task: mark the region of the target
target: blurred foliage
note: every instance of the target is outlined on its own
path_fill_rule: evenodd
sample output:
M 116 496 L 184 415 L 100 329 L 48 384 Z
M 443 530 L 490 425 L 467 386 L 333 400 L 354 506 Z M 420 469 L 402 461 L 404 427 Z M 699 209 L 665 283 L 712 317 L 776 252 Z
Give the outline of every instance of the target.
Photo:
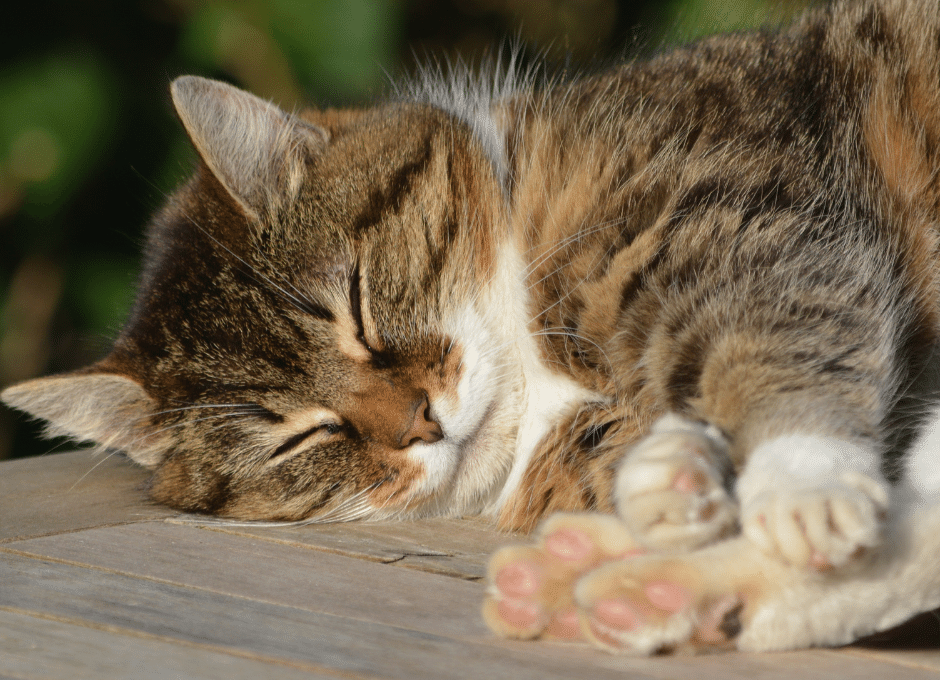
M 195 0 L 88 0 L 82 3 L 42 1 L 18 5 L 17 18 L 0 26 L 0 387 L 43 373 L 70 370 L 104 356 L 132 301 L 144 225 L 165 198 L 189 173 L 196 158 L 170 111 L 166 85 L 178 74 L 194 73 L 228 80 L 292 110 L 309 101 L 324 105 L 357 105 L 388 92 L 388 83 L 426 56 L 477 59 L 511 40 L 522 40 L 529 58 L 536 53 L 564 67 L 606 64 L 661 45 L 710 32 L 785 18 L 799 10 L 804 1 L 726 0 Z M 43 453 L 55 445 L 36 440 L 37 427 L 3 409 L 0 413 L 0 458 Z

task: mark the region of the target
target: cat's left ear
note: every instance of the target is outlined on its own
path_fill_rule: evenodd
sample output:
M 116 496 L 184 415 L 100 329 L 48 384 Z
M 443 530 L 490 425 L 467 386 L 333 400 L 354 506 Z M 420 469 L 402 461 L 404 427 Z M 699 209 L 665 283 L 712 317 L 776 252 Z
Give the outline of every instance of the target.
M 150 419 L 156 410 L 154 402 L 141 385 L 133 378 L 102 368 L 103 363 L 74 372 L 33 379 L 7 388 L 0 395 L 0 400 L 12 407 L 46 421 L 45 436 L 67 436 L 79 441 L 92 441 L 107 448 L 116 448 L 124 451 L 136 462 L 147 467 L 156 467 L 163 458 L 167 447 L 167 431 L 152 425 Z
M 329 133 L 324 129 L 290 115 L 269 102 L 225 83 L 194 76 L 183 76 L 173 81 L 170 90 L 174 106 L 191 140 L 204 162 L 225 188 L 246 212 L 257 219 L 269 208 L 295 196 L 304 175 L 305 160 L 323 149 L 329 140 Z

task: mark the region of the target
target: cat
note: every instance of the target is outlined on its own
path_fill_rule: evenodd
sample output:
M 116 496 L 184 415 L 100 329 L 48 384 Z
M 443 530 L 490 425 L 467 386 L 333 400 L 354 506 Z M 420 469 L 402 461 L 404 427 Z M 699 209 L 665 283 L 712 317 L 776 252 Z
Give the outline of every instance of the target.
M 514 66 L 479 77 L 429 68 L 392 100 L 359 110 L 306 110 L 293 114 L 224 83 L 186 75 L 171 83 L 171 101 L 201 161 L 192 179 L 177 191 L 151 223 L 136 303 L 110 354 L 89 368 L 8 387 L 3 401 L 48 422 L 48 431 L 118 449 L 152 471 L 151 497 L 180 510 L 242 520 L 325 521 L 486 514 L 501 528 L 528 532 L 552 514 L 532 544 L 507 548 L 494 555 L 484 615 L 495 632 L 510 637 L 587 637 L 603 647 L 646 653 L 688 645 L 761 650 L 841 643 L 940 604 L 940 473 L 935 351 L 940 337 L 940 6 L 925 0 L 865 0 L 811 10 L 787 29 L 717 36 L 597 75 L 544 81 Z

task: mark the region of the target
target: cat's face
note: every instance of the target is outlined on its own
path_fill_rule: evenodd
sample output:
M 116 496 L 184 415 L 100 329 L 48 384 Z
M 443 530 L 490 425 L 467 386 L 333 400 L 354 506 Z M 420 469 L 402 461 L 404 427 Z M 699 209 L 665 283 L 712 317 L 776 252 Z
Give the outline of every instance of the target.
M 420 512 L 440 506 L 470 510 L 485 502 L 507 469 L 512 446 L 512 375 L 503 346 L 509 333 L 505 254 L 508 234 L 501 191 L 490 164 L 464 125 L 431 107 L 395 106 L 357 113 L 313 112 L 296 119 L 247 94 L 211 81 L 185 77 L 173 83 L 174 104 L 203 161 L 199 174 L 172 198 L 152 227 L 141 286 L 132 316 L 108 359 L 83 372 L 33 381 L 4 392 L 5 401 L 49 420 L 53 430 L 120 448 L 154 470 L 153 498 L 180 508 L 246 518 L 298 519 L 313 516 L 341 519 Z

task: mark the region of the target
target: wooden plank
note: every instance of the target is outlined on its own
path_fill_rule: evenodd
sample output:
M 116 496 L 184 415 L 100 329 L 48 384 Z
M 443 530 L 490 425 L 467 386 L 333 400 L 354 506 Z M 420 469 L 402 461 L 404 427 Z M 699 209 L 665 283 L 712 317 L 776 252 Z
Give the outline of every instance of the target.
M 231 534 L 255 537 L 262 540 L 311 547 L 328 552 L 386 563 L 399 562 L 400 566 L 473 580 L 484 577 L 489 555 L 497 548 L 511 541 L 513 537 L 496 533 L 490 524 L 482 520 L 429 519 L 418 522 L 404 522 L 321 524 L 285 527 L 257 526 L 203 520 L 198 518 L 187 517 L 177 521 Z
M 138 487 L 148 474 L 120 457 L 97 459 L 87 453 L 74 453 L 0 464 L 0 540 L 7 548 L 95 566 L 104 582 L 122 575 L 104 574 L 99 570 L 123 571 L 137 578 L 163 579 L 183 589 L 236 598 L 231 611 L 262 604 L 304 609 L 313 617 L 330 617 L 441 638 L 479 654 L 508 653 L 510 657 L 499 657 L 489 672 L 515 676 L 518 664 L 555 676 L 568 668 L 572 677 L 604 671 L 701 680 L 722 677 L 883 677 L 914 678 L 940 670 L 938 653 L 921 649 L 898 651 L 871 650 L 815 651 L 781 655 L 724 655 L 660 659 L 626 659 L 604 655 L 579 646 L 539 643 L 514 643 L 495 640 L 484 631 L 477 615 L 482 586 L 464 582 L 465 592 L 442 584 L 461 582 L 415 573 L 415 581 L 396 575 L 410 573 L 394 567 L 407 566 L 471 580 L 480 577 L 490 550 L 514 538 L 497 535 L 482 521 L 433 520 L 414 523 L 350 524 L 279 528 L 213 526 L 214 532 L 157 523 L 86 531 L 78 530 L 177 515 L 171 510 L 151 505 Z M 260 654 L 257 650 L 225 642 L 219 654 Z M 143 625 L 133 629 L 116 629 L 119 635 L 151 635 Z M 277 661 L 310 666 L 309 658 L 287 656 Z M 10 541 L 66 531 L 78 533 L 42 539 Z M 112 625 L 76 618 L 86 625 Z M 188 626 L 201 623 L 196 611 Z M 364 559 L 351 561 L 336 555 L 350 555 Z M 107 553 L 126 562 L 108 561 Z M 459 659 L 473 657 L 467 650 Z M 436 647 L 439 659 L 447 655 Z
M 302 546 L 280 544 L 195 528 L 161 523 L 148 523 L 83 531 L 5 544 L 5 549 L 160 581 L 250 599 L 355 618 L 453 637 L 488 636 L 480 615 L 482 587 L 469 582 L 321 552 Z
M 269 527 L 209 521 L 187 517 L 177 520 L 169 520 L 170 523 L 199 528 L 215 532 L 285 545 L 312 548 L 320 551 L 383 563 L 396 562 L 404 558 L 410 548 L 417 550 L 417 546 L 406 546 L 396 541 L 359 532 L 355 523 L 314 525 L 290 527 Z M 441 556 L 447 554 L 439 551 Z
M 502 677 L 542 679 L 547 675 L 555 677 L 582 677 L 584 666 L 570 660 L 545 658 L 506 646 L 459 641 L 439 635 L 227 595 L 0 552 L 0 607 L 100 627 L 225 650 L 236 650 L 289 664 L 307 664 L 368 677 L 399 678 L 410 680 L 416 677 L 453 678 Z M 622 673 L 594 667 L 591 677 L 622 680 Z
M 26 679 L 53 678 L 98 680 L 134 678 L 141 680 L 163 680 L 225 678 L 229 680 L 300 680 L 304 678 L 337 678 L 336 674 L 322 671 L 314 667 L 293 668 L 240 654 L 223 653 L 216 650 L 177 644 L 160 639 L 135 636 L 112 630 L 102 630 L 10 611 L 0 611 L 0 677 L 13 677 Z
M 73 452 L 0 463 L 0 542 L 21 538 L 118 523 L 123 523 L 178 515 L 175 511 L 151 504 L 139 486 L 149 477 L 147 472 L 121 455 L 95 455 L 89 452 Z
M 940 673 L 940 652 L 924 650 L 895 650 L 889 651 L 854 648 L 848 648 L 846 651 L 855 655 L 883 662 L 893 663 L 904 667 L 930 670 L 936 673 Z
M 435 518 L 416 522 L 376 523 L 359 525 L 360 531 L 405 545 L 413 546 L 400 562 L 400 566 L 471 579 L 482 579 L 486 573 L 486 568 L 490 555 L 498 548 L 520 538 L 496 532 L 491 522 L 479 519 L 454 520 Z M 444 552 L 444 556 L 436 556 L 433 551 Z
M 126 578 L 123 572 L 167 584 L 234 598 L 229 606 L 233 616 L 271 605 L 290 606 L 326 621 L 353 620 L 365 626 L 413 631 L 420 636 L 430 635 L 436 640 L 447 637 L 463 651 L 463 657 L 477 655 L 493 657 L 494 663 L 486 673 L 516 677 L 520 665 L 556 677 L 603 676 L 603 672 L 630 676 L 684 678 L 691 680 L 732 677 L 793 678 L 805 677 L 870 679 L 891 676 L 905 680 L 932 676 L 928 670 L 892 667 L 886 662 L 826 651 L 758 655 L 728 654 L 700 657 L 640 658 L 616 657 L 580 646 L 554 643 L 517 643 L 496 640 L 484 629 L 478 614 L 483 585 L 320 552 L 304 548 L 166 524 L 137 525 L 88 531 L 9 544 L 4 548 L 92 565 L 107 572 L 87 570 L 107 584 L 108 576 Z M 375 636 L 371 628 L 360 633 L 373 644 L 389 644 L 387 637 Z M 396 639 L 404 655 L 416 641 Z M 478 668 L 472 664 L 464 669 L 467 677 L 476 677 Z M 189 619 L 193 612 L 179 611 L 175 614 Z M 419 676 L 434 675 L 429 665 Z M 265 621 L 252 619 L 255 625 L 266 625 Z

